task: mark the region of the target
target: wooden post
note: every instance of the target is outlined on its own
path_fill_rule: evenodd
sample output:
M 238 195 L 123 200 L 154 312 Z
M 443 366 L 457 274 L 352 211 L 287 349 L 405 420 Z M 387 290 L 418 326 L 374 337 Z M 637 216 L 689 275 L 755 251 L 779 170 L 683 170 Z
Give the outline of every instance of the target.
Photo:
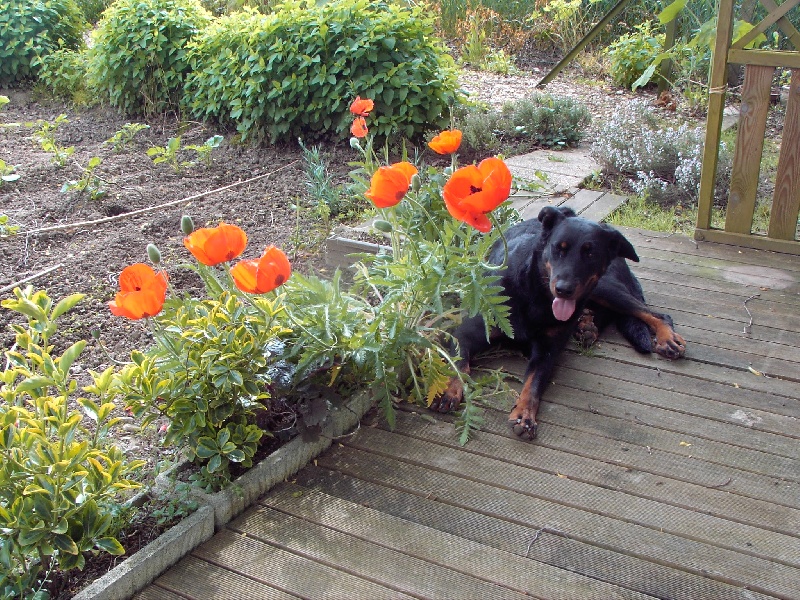
M 672 74 L 672 59 L 668 59 L 661 62 L 659 69 L 660 78 L 658 82 L 658 89 L 659 93 L 667 89 L 671 86 Z M 680 15 L 680 13 L 672 20 L 666 26 L 665 42 L 662 51 L 666 52 L 674 47 Z
M 800 69 L 793 69 L 785 117 L 781 148 L 776 178 L 776 185 L 772 203 L 768 235 L 771 238 L 795 240 L 798 216 L 800 212 Z
M 704 147 L 697 222 L 697 229 L 710 229 L 712 208 L 714 196 L 719 147 L 727 81 L 727 53 L 732 37 L 734 4 L 734 0 L 720 0 L 720 5 L 717 20 L 717 31 L 715 47 L 713 52 L 710 82 L 706 137 Z
M 770 104 L 770 93 L 775 67 L 751 65 L 746 66 L 740 110 L 740 115 L 732 171 L 731 184 L 724 230 L 739 233 L 750 233 L 754 214 L 766 124 L 766 120 Z

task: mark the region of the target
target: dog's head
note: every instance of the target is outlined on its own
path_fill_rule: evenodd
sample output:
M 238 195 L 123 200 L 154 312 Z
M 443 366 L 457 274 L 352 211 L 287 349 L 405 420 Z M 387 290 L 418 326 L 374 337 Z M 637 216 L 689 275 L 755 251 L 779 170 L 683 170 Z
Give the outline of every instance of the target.
M 545 207 L 541 211 L 538 218 L 542 225 L 542 235 L 540 241 L 542 269 L 548 287 L 553 297 L 553 314 L 558 320 L 566 321 L 572 317 L 578 305 L 587 300 L 600 278 L 614 259 L 619 257 L 638 262 L 639 258 L 630 242 L 617 230 L 607 225 L 597 223 L 577 216 L 570 208 Z

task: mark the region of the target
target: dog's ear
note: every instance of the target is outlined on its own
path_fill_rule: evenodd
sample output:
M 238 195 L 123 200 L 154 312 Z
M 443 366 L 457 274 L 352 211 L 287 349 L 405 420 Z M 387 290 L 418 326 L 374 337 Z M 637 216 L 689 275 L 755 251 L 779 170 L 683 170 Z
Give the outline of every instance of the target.
M 572 209 L 564 207 L 557 207 L 547 206 L 542 208 L 538 216 L 538 220 L 541 222 L 545 230 L 550 230 L 566 218 L 576 216 Z
M 635 262 L 639 262 L 639 258 L 633 246 L 621 232 L 607 225 L 603 224 L 603 226 L 610 234 L 609 243 L 610 251 L 618 257 L 622 257 Z

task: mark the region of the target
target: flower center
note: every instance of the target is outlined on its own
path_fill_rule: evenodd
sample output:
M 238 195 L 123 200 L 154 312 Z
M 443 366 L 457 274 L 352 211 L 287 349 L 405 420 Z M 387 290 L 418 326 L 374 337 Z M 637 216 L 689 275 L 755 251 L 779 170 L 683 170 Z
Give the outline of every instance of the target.
M 470 185 L 470 194 L 474 194 L 482 191 L 482 188 L 477 187 L 473 185 Z

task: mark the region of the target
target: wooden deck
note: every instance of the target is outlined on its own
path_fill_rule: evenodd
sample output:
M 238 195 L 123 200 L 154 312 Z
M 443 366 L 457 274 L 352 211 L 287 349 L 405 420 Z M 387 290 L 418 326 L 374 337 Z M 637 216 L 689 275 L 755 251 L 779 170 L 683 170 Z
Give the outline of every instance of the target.
M 512 401 L 487 409 L 485 427 L 464 448 L 458 445 L 451 421 L 405 406 L 392 433 L 379 419 L 369 420 L 289 481 L 271 490 L 254 506 L 138 595 L 138 599 L 324 598 L 341 599 L 414 598 L 469 599 L 535 597 L 545 599 L 677 598 L 689 600 L 800 598 L 800 258 L 696 242 L 683 237 L 627 231 L 643 260 L 635 268 L 650 302 L 673 315 L 677 329 L 689 341 L 686 359 L 674 362 L 634 353 L 613 330 L 605 333 L 593 355 L 566 352 L 542 406 L 539 437 L 534 443 L 518 441 L 509 432 L 505 420 Z M 517 373 L 523 363 L 509 355 L 493 361 Z

